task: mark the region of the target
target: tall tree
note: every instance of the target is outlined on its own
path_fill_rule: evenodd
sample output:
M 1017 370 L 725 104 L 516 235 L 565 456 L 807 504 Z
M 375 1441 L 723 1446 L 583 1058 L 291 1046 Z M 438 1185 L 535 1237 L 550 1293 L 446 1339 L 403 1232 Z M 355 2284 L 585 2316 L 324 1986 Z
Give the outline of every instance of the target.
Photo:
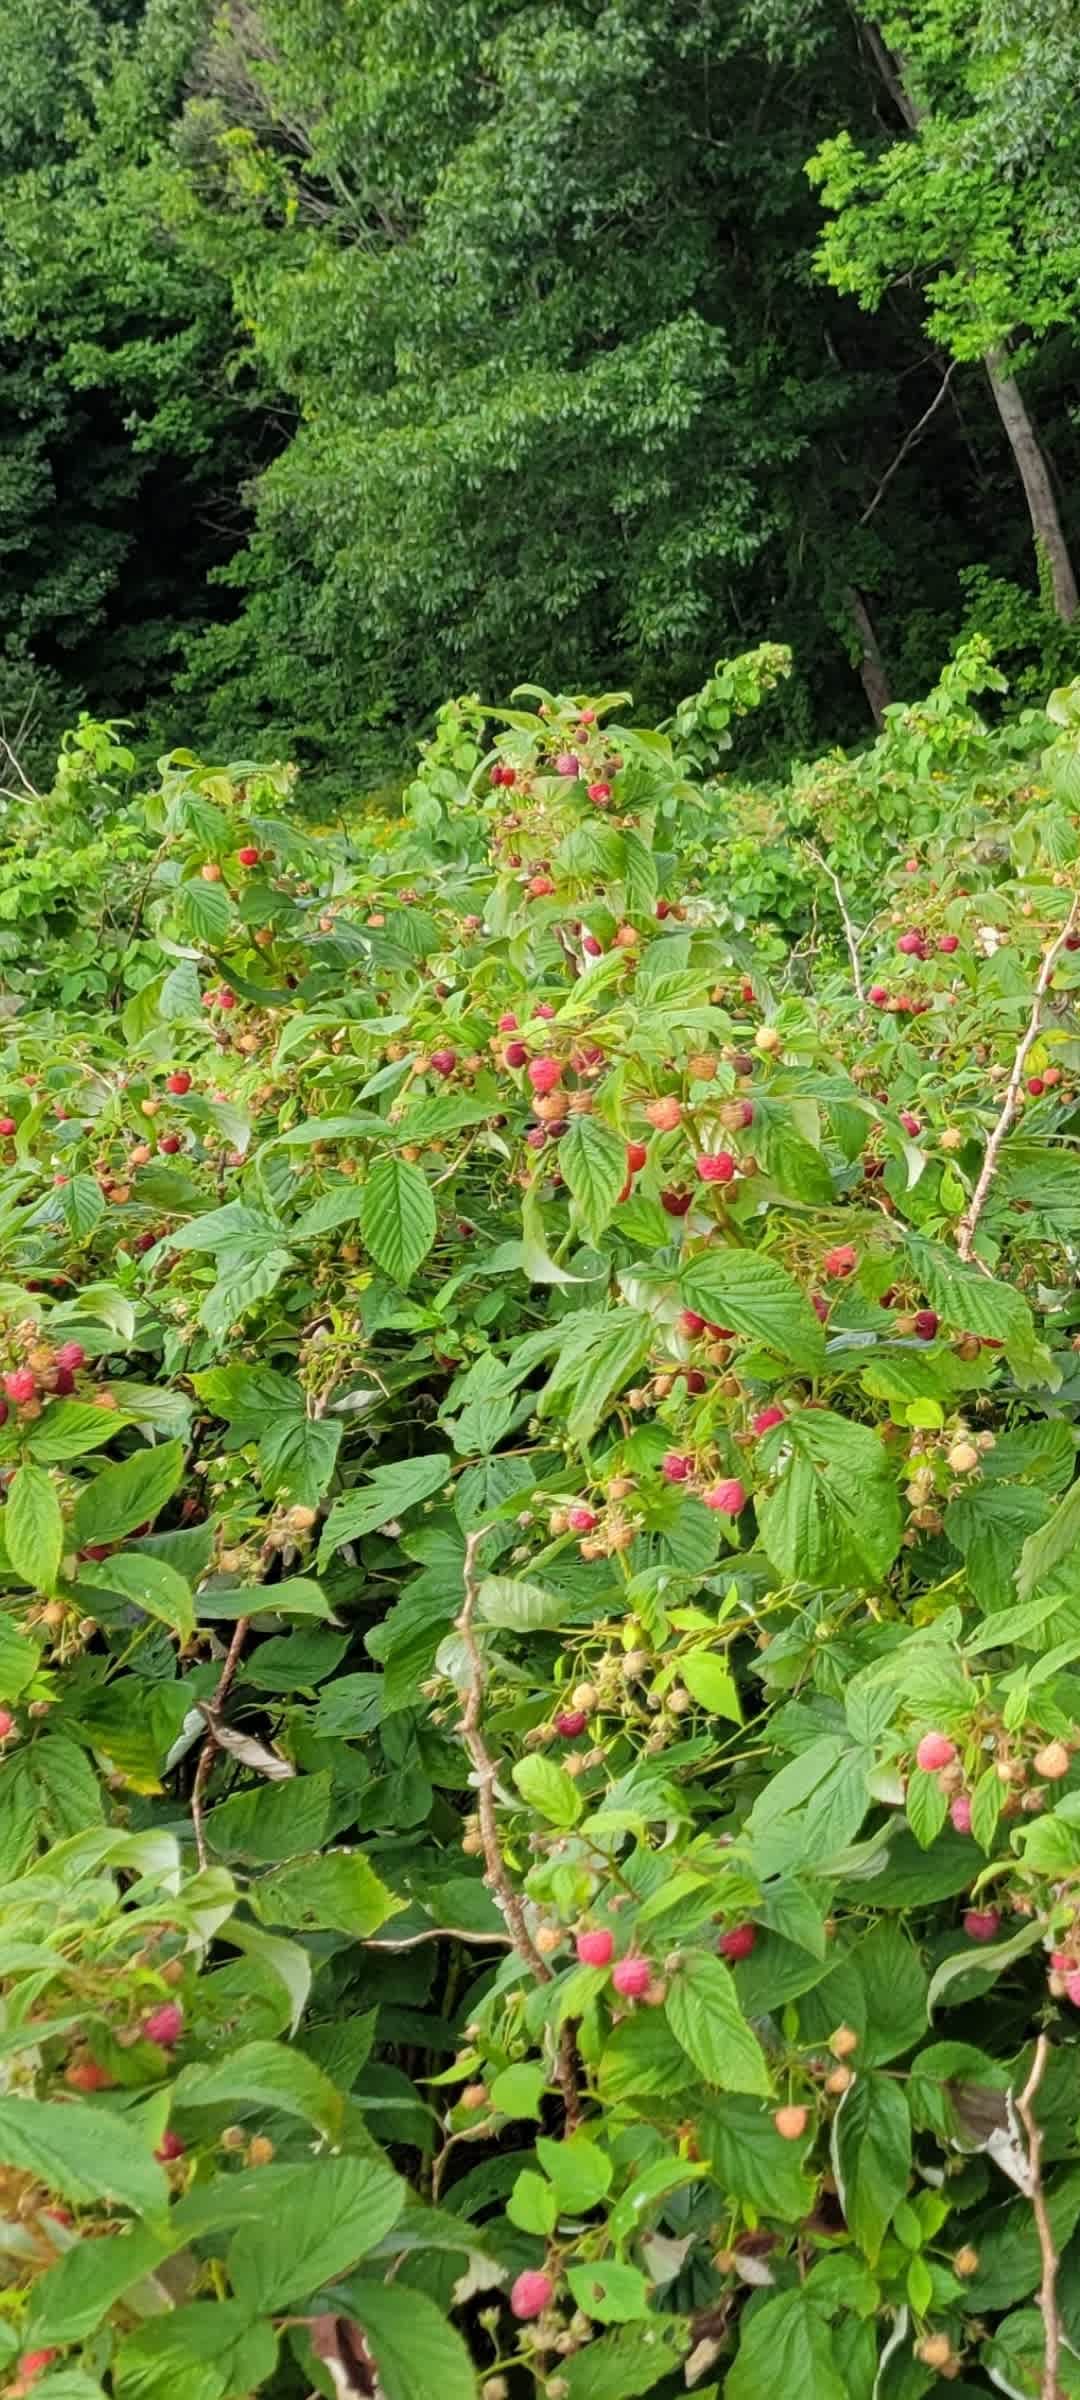
M 821 264 L 834 286 L 876 309 L 888 287 L 916 276 L 925 288 L 927 333 L 954 362 L 981 361 L 1023 487 L 1041 574 L 1058 617 L 1069 623 L 1078 607 L 1077 583 L 1050 461 L 1023 390 L 1022 373 L 1044 337 L 1061 326 L 1076 327 L 1080 228 L 1075 209 L 1067 223 L 1060 208 L 1059 139 L 1046 127 L 1041 143 L 1018 139 L 1018 118 L 1006 103 L 1002 20 L 997 4 L 984 9 L 977 0 L 917 0 L 878 24 L 866 19 L 866 40 L 895 108 L 898 136 L 869 151 L 846 132 L 821 145 L 810 170 L 833 217 L 821 246 Z M 1034 57 L 1028 40 L 1025 105 L 1031 124 Z

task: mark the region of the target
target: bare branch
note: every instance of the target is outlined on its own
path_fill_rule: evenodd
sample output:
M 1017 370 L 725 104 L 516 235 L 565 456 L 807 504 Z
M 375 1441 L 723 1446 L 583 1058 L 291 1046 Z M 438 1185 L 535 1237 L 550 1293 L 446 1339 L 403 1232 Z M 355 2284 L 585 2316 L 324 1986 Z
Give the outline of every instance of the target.
M 410 1936 L 394 1940 L 367 1939 L 361 1945 L 366 1949 L 375 1951 L 402 1952 L 410 1950 L 427 1942 L 452 1939 L 476 1945 L 512 1948 L 514 1944 L 512 1935 L 493 1932 L 482 1932 L 455 1926 L 430 1927 Z
M 192 1820 L 199 1867 L 204 1870 L 209 1864 L 205 1836 L 205 1793 L 218 1743 L 217 1733 L 211 1722 L 205 1737 L 196 1768 L 191 1797 Z M 212 1714 L 216 1714 L 223 1706 L 236 1673 L 251 1620 L 249 1616 L 242 1616 L 237 1621 L 214 1695 L 209 1707 Z
M 485 1869 L 485 1880 L 507 1924 L 514 1948 L 539 1983 L 551 1983 L 554 1973 L 537 1948 L 528 1927 L 521 1898 L 507 1872 L 500 1845 L 494 1795 L 497 1771 L 481 1726 L 486 1683 L 484 1659 L 473 1627 L 478 1596 L 477 1563 L 480 1546 L 488 1527 L 477 1528 L 467 1536 L 463 1572 L 464 1604 L 455 1625 L 469 1662 L 470 1682 L 461 1720 L 462 1737 L 471 1762 L 477 1794 L 477 1812 Z M 581 2119 L 572 2028 L 567 2023 L 560 2032 L 556 2076 L 562 2094 L 567 2131 L 573 2131 Z
M 1042 2082 L 1049 2059 L 1049 2041 L 1045 2033 L 1038 2036 L 1028 2080 L 1015 2105 L 1027 2139 L 1030 2176 L 1029 2187 L 1032 2211 L 1038 2236 L 1042 2273 L 1037 2301 L 1045 2326 L 1045 2348 L 1040 2400 L 1061 2400 L 1058 2372 L 1061 2348 L 1061 2325 L 1057 2305 L 1057 2276 L 1059 2260 L 1048 2212 L 1041 2171 L 1043 2129 L 1034 2113 L 1033 2102 Z
M 880 480 L 870 501 L 858 520 L 860 527 L 865 526 L 875 512 L 887 489 L 909 453 L 946 397 L 958 362 L 954 360 L 949 364 L 936 395 L 915 425 L 909 430 L 893 460 Z
M 15 750 L 6 736 L 0 734 L 0 750 L 14 773 L 23 794 L 34 799 L 40 799 L 42 795 L 27 777 Z M 18 794 L 9 791 L 5 796 L 16 798 Z
M 810 856 L 824 873 L 832 885 L 843 924 L 851 965 L 855 993 L 860 1004 L 864 1004 L 866 996 L 859 953 L 862 936 L 858 935 L 849 913 L 843 889 L 839 879 L 824 857 L 813 844 L 807 843 L 806 847 Z
M 1080 922 L 1080 902 L 1079 898 L 1074 901 L 1065 925 L 1044 955 L 1035 989 L 1033 1004 L 1027 1026 L 1016 1051 L 1000 1114 L 988 1141 L 981 1170 L 969 1205 L 958 1225 L 957 1246 L 960 1257 L 967 1263 L 972 1259 L 975 1233 L 995 1175 L 1002 1146 L 1017 1114 L 1020 1089 L 1027 1059 L 1041 1029 L 1043 1003 L 1059 956 Z

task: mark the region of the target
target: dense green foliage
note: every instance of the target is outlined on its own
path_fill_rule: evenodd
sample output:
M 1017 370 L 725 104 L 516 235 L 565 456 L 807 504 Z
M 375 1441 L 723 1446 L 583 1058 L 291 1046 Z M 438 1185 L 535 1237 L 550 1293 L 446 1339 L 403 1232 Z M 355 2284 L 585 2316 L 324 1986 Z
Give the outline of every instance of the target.
M 389 2400 L 631 2400 L 638 2393 L 870 2400 L 1080 2391 L 1080 2161 L 1075 2098 L 1080 1967 L 1080 1584 L 1077 1573 L 1080 697 L 1075 686 L 992 733 L 977 704 L 1000 680 L 977 644 L 856 763 L 834 754 L 768 791 L 716 772 L 789 670 L 775 647 L 720 667 L 663 734 L 637 726 L 619 699 L 518 693 L 510 710 L 447 706 L 398 814 L 313 832 L 288 769 L 167 756 L 149 793 L 109 727 L 82 724 L 44 801 L 9 811 L 0 860 L 6 1029 L 0 1047 L 0 1995 L 0 2358 L 10 2391 L 44 2400 L 288 2400 L 376 2391 Z
M 1076 32 L 1063 0 L 1045 0 L 1018 31 L 996 0 L 916 0 L 881 23 L 834 0 L 708 0 L 688 11 L 659 0 L 221 0 L 13 0 L 0 27 L 0 597 L 5 625 L 0 700 L 9 739 L 28 708 L 46 733 L 77 700 L 151 724 L 160 746 L 178 733 L 371 781 L 431 717 L 446 688 L 506 689 L 515 677 L 631 682 L 640 706 L 660 714 L 725 650 L 772 638 L 793 646 L 786 743 L 862 735 L 889 693 L 923 688 L 962 630 L 984 629 L 1032 693 L 1076 670 L 1075 641 L 1040 545 L 1033 554 L 1015 438 L 998 413 L 1002 378 L 1019 394 L 1048 499 L 1076 485 L 1076 188 L 1069 107 Z

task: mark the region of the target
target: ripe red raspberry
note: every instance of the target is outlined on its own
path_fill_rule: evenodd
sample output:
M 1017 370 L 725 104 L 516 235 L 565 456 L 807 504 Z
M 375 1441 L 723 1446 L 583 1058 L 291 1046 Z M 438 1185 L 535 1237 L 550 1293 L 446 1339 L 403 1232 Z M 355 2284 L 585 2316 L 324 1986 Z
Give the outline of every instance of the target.
M 997 1938 L 1001 1921 L 999 1912 L 993 1909 L 987 1910 L 969 1909 L 964 1913 L 962 1921 L 964 1931 L 970 1940 L 981 1943 L 988 1943 Z
M 18 2362 L 18 2381 L 24 2390 L 59 2357 L 59 2351 L 55 2346 L 22 2352 Z
M 529 1083 L 534 1091 L 539 1094 L 549 1094 L 562 1080 L 562 1063 L 551 1056 L 534 1059 L 527 1069 Z
M 1045 1080 L 1037 1074 L 1027 1079 L 1027 1092 L 1033 1096 L 1041 1096 L 1046 1090 Z
M 12 1713 L 6 1709 L 0 1709 L 0 1741 L 6 1740 L 15 1728 L 16 1720 Z
M 661 1472 L 665 1480 L 674 1483 L 682 1483 L 690 1479 L 694 1468 L 693 1458 L 685 1454 L 670 1451 L 664 1454 L 661 1463 Z
M 966 1794 L 958 1794 L 950 1804 L 949 1815 L 953 1828 L 960 1834 L 970 1834 L 972 1825 L 972 1807 L 970 1797 Z
M 679 1329 L 692 1339 L 704 1332 L 706 1327 L 706 1321 L 698 1312 L 687 1308 L 681 1312 L 679 1320 Z
M 612 797 L 611 785 L 602 780 L 587 785 L 588 799 L 595 805 L 604 809 L 610 802 Z
M 169 1092 L 177 1096 L 184 1096 L 190 1090 L 192 1082 L 192 1075 L 186 1070 L 176 1070 L 166 1078 L 166 1087 Z
M 3 1374 L 3 1386 L 8 1398 L 17 1406 L 25 1405 L 36 1397 L 37 1387 L 35 1375 L 30 1368 L 21 1368 Z
M 899 1113 L 899 1119 L 906 1132 L 912 1137 L 917 1136 L 922 1130 L 921 1120 L 910 1111 L 902 1109 Z
M 184 2017 L 182 2008 L 175 2002 L 161 2004 L 143 2020 L 142 2031 L 145 2037 L 163 2047 L 173 2047 L 179 2040 L 183 2031 Z
M 542 2270 L 526 2270 L 518 2275 L 511 2289 L 510 2304 L 512 2315 L 519 2320 L 529 2320 L 538 2317 L 549 2307 L 554 2295 L 554 2285 L 551 2278 Z
M 182 1140 L 180 1134 L 170 1133 L 162 1137 L 158 1145 L 159 1151 L 168 1156 L 176 1155 L 182 1148 Z
M 584 1710 L 569 1710 L 556 1715 L 555 1724 L 557 1732 L 565 1738 L 570 1739 L 577 1738 L 586 1730 L 588 1723 L 588 1713 Z
M 429 1066 L 441 1077 L 446 1078 L 453 1074 L 457 1061 L 457 1055 L 452 1049 L 446 1048 L 431 1053 Z
M 732 1180 L 736 1171 L 736 1162 L 734 1156 L 725 1150 L 715 1153 L 705 1153 L 698 1156 L 696 1163 L 696 1169 L 699 1179 L 707 1182 L 725 1184 Z
M 613 1970 L 612 1981 L 614 1988 L 622 1997 L 639 1998 L 647 1991 L 652 1980 L 652 1971 L 648 1962 L 642 1957 L 628 1957 L 617 1962 Z
M 506 1011 L 501 1014 L 498 1020 L 498 1029 L 505 1032 L 518 1030 L 518 1017 L 511 1011 Z
M 900 936 L 897 943 L 897 949 L 901 954 L 909 956 L 921 956 L 924 948 L 922 935 L 914 930 L 909 930 Z
M 945 933 L 939 937 L 937 944 L 939 952 L 949 955 L 953 954 L 959 947 L 959 937 L 952 933 Z
M 641 1171 L 646 1165 L 648 1158 L 648 1149 L 646 1144 L 636 1141 L 628 1141 L 626 1147 L 626 1162 L 628 1172 L 632 1175 Z
M 160 2143 L 154 2152 L 154 2156 L 160 2163 L 168 2163 L 176 2160 L 185 2155 L 186 2146 L 177 2134 L 167 2127 Z
M 925 1772 L 935 1772 L 951 1764 L 957 1756 L 956 1745 L 940 1731 L 930 1731 L 921 1738 L 916 1751 L 916 1764 Z
M 720 1955 L 731 1961 L 737 1961 L 749 1956 L 755 1948 L 758 1936 L 758 1929 L 752 1922 L 745 1922 L 728 1930 L 721 1936 L 717 1946 Z
M 526 1045 L 519 1040 L 508 1044 L 504 1053 L 505 1063 L 513 1069 L 518 1069 L 524 1065 L 528 1057 L 528 1051 Z
M 236 1005 L 236 995 L 229 987 L 221 987 L 216 996 L 216 1002 L 219 1007 L 227 1012 L 233 1010 Z
M 677 1218 L 687 1215 L 692 1205 L 692 1195 L 678 1190 L 672 1186 L 661 1192 L 661 1204 L 666 1213 Z
M 780 1405 L 774 1404 L 757 1412 L 751 1419 L 751 1431 L 759 1438 L 786 1419 L 786 1412 Z
M 60 1345 L 55 1353 L 55 1366 L 62 1371 L 75 1372 L 81 1369 L 86 1363 L 86 1353 L 82 1344 L 76 1341 L 69 1341 Z
M 744 1486 L 738 1478 L 724 1479 L 701 1494 L 704 1505 L 714 1511 L 733 1518 L 739 1515 L 746 1504 L 747 1494 Z
M 873 1006 L 880 1008 L 889 1006 L 889 995 L 886 988 L 879 984 L 870 985 L 867 996 Z
M 570 1529 L 579 1533 L 587 1533 L 593 1530 L 599 1522 L 598 1514 L 586 1504 L 575 1504 L 568 1509 L 567 1518 Z
M 914 1331 L 920 1339 L 929 1341 L 935 1338 L 939 1328 L 940 1320 L 937 1312 L 930 1308 L 923 1308 L 916 1312 L 914 1319 Z
M 844 1277 L 852 1273 L 857 1265 L 857 1252 L 852 1244 L 842 1244 L 834 1247 L 825 1254 L 822 1261 L 822 1270 L 825 1276 L 833 1278 Z
M 595 935 L 587 932 L 582 938 L 582 948 L 588 956 L 598 957 L 603 955 L 603 945 Z
M 13 1117 L 5 1116 L 0 1117 L 0 1136 L 6 1137 L 14 1134 L 17 1130 L 16 1121 Z
M 575 1947 L 579 1962 L 589 1966 L 602 1968 L 609 1964 L 613 1955 L 614 1943 L 612 1934 L 607 1929 L 585 1932 L 577 1937 Z
M 252 845 L 246 845 L 238 850 L 237 856 L 240 864 L 246 867 L 252 867 L 259 862 L 260 854 L 258 848 Z
M 549 1021 L 555 1018 L 557 1011 L 553 1003 L 545 1001 L 539 1001 L 534 1006 L 531 1013 L 534 1018 Z

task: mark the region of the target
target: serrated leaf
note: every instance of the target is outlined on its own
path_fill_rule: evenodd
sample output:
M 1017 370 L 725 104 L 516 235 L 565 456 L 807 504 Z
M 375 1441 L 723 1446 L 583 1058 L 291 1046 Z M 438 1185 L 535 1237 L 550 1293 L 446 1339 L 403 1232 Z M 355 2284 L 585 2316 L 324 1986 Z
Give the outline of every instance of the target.
M 76 1239 L 81 1239 L 93 1232 L 103 1217 L 106 1206 L 105 1198 L 94 1177 L 77 1173 L 60 1189 L 61 1208 L 69 1230 Z
M 806 1409 L 794 1412 L 785 1425 L 783 1438 L 790 1451 L 776 1487 L 756 1503 L 762 1541 L 771 1560 L 788 1579 L 827 1589 L 851 1580 L 878 1580 L 888 1571 L 900 1545 L 902 1523 L 894 1473 L 877 1433 L 832 1412 Z
M 506 1577 L 488 1576 L 482 1581 L 477 1596 L 477 1620 L 502 1629 L 516 1631 L 534 1630 L 559 1624 L 566 1614 L 567 1601 L 565 1596 L 529 1582 Z
M 332 1507 L 322 1534 L 317 1560 L 322 1569 L 336 1549 L 371 1532 L 428 1499 L 446 1483 L 453 1467 L 449 1455 L 441 1451 L 375 1469 L 365 1484 L 341 1496 Z
M 28 1463 L 18 1470 L 10 1484 L 1 1522 L 9 1563 L 21 1580 L 40 1590 L 51 1591 L 55 1585 L 63 1549 L 63 1520 L 59 1500 L 52 1481 L 42 1468 Z
M 119 1554 L 104 1562 L 83 1561 L 79 1568 L 78 1585 L 118 1594 L 149 1616 L 166 1625 L 184 1640 L 190 1637 L 195 1625 L 195 1605 L 191 1588 L 185 1578 L 163 1560 L 150 1555 L 133 1551 Z
M 396 1283 L 407 1283 L 434 1243 L 437 1227 L 437 1213 L 428 1180 L 419 1166 L 385 1152 L 374 1160 L 362 1189 L 360 1222 L 364 1243 L 378 1264 Z
M 299 1931 L 336 1930 L 364 1940 L 407 1904 L 388 1889 L 362 1852 L 338 1850 L 294 1862 L 252 1884 L 248 1896 L 261 1922 Z
M 1074 1559 L 1080 1549 L 1080 1481 L 1076 1481 L 1066 1493 L 1047 1522 L 1024 1541 L 1016 1576 L 1016 1590 L 1020 1602 L 1028 1601 L 1037 1589 L 1057 1568 Z
M 767 2064 L 759 2042 L 743 2016 L 731 1972 L 721 1959 L 704 1953 L 690 1953 L 672 1978 L 665 2005 L 667 2021 L 679 2044 L 709 2085 L 721 2090 L 766 2096 L 770 2090 Z
M 595 1115 L 572 1116 L 559 1143 L 559 1167 L 589 1239 L 598 1240 L 608 1224 L 619 1193 L 627 1177 L 625 1141 Z
M 824 1359 L 824 1332 L 801 1286 L 772 1259 L 736 1249 L 711 1248 L 689 1261 L 679 1278 L 683 1302 L 711 1321 L 726 1325 L 804 1371 L 817 1373 Z
M 833 2126 L 833 2157 L 841 2204 L 849 2230 L 872 2266 L 876 2261 L 895 2206 L 904 2197 L 911 2166 L 911 2123 L 906 2097 L 897 2082 L 881 2073 L 859 2073 L 841 2100 Z
M 311 2298 L 326 2283 L 341 2276 L 384 2237 L 399 2220 L 406 2197 L 406 2185 L 378 2156 L 328 2156 L 302 2169 L 290 2169 L 283 2181 L 272 2185 L 266 2170 L 265 2199 L 259 2221 L 242 2226 L 230 2248 L 228 2266 L 234 2292 L 255 2313 L 278 2311 Z
M 18 2097 L 0 2097 L 0 2164 L 27 2171 L 49 2191 L 82 2206 L 108 2199 L 139 2214 L 163 2214 L 169 2197 L 164 2171 L 151 2155 L 152 2146 L 143 2127 L 93 2105 Z
M 374 2361 L 384 2400 L 476 2400 L 477 2380 L 464 2340 L 424 2291 L 354 2276 L 343 2289 L 348 2309 L 364 2337 L 364 2344 Z
M 829 2327 L 808 2296 L 796 2289 L 770 2298 L 743 2318 L 737 2357 L 724 2382 L 725 2400 L 762 2400 L 770 2392 L 814 2400 L 851 2400 L 850 2386 L 839 2369 Z
M 173 2086 L 173 2105 L 183 2108 L 231 2106 L 238 2100 L 301 2117 L 335 2141 L 339 2135 L 345 2103 L 325 2074 L 301 2052 L 272 2041 L 255 2041 L 243 2044 L 220 2059 L 183 2068 Z
M 179 1486 L 184 1470 L 184 1446 L 177 1440 L 137 1451 L 117 1464 L 106 1466 L 80 1493 L 73 1512 L 72 1529 L 74 1542 L 79 1548 L 117 1541 L 141 1523 L 152 1523 Z

